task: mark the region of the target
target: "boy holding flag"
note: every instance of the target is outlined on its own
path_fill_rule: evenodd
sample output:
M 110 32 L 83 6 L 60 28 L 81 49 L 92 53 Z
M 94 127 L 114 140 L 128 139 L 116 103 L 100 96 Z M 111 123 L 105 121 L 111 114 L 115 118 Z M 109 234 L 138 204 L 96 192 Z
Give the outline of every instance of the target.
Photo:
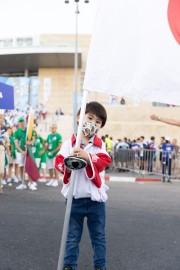
M 88 165 L 76 171 L 75 178 L 75 183 L 73 193 L 73 198 L 68 233 L 66 244 L 66 252 L 64 260 L 64 266 L 63 270 L 77 270 L 77 260 L 79 252 L 79 245 L 83 229 L 84 218 L 87 217 L 87 223 L 88 227 L 94 254 L 93 259 L 95 270 L 106 270 L 106 247 L 105 224 L 105 203 L 107 199 L 106 191 L 109 189 L 105 184 L 105 168 L 111 163 L 111 159 L 106 150 L 105 144 L 101 139 L 97 137 L 97 133 L 106 123 L 107 116 L 105 108 L 99 102 L 91 102 L 86 105 L 85 119 L 82 132 L 82 139 L 80 147 L 74 148 L 76 140 L 76 135 L 74 134 L 71 139 L 63 143 L 61 149 L 57 155 L 55 161 L 55 168 L 64 175 L 62 193 L 67 200 L 71 178 L 71 169 L 73 169 L 73 161 L 69 168 L 66 160 L 74 157 L 77 161 L 74 165 L 77 169 L 78 158 Z M 77 122 L 79 122 L 80 110 L 77 115 Z

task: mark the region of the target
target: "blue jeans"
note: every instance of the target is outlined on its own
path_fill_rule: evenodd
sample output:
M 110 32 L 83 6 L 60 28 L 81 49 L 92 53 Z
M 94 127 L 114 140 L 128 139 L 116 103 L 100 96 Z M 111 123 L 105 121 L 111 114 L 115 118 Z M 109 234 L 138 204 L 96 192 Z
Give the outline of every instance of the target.
M 73 270 L 77 270 L 77 260 L 79 253 L 79 245 L 81 238 L 83 230 L 83 226 L 84 218 L 87 217 L 87 224 L 93 250 L 93 260 L 94 266 L 98 266 L 102 267 L 102 270 L 106 270 L 106 247 L 105 224 L 105 202 L 99 202 L 93 201 L 89 198 L 82 198 L 80 199 L 73 199 L 70 219 L 67 239 L 66 244 L 66 252 L 64 260 L 64 265 L 70 265 Z
M 168 175 L 171 176 L 172 163 L 172 159 L 167 156 L 162 156 L 162 174 L 166 174 L 166 170 L 168 170 Z

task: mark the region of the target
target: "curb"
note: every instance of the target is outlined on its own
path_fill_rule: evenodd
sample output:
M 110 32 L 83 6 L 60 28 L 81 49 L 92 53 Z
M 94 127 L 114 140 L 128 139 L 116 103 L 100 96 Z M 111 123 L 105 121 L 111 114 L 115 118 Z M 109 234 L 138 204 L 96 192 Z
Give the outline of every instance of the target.
M 105 181 L 116 182 L 130 183 L 141 182 L 161 182 L 161 179 L 159 178 L 144 178 L 128 177 L 114 176 L 106 175 L 105 177 Z
M 161 179 L 159 178 L 136 178 L 136 182 L 161 182 Z
M 135 177 L 122 177 L 114 176 L 106 175 L 105 177 L 105 181 L 116 182 L 120 182 L 129 183 L 127 182 L 131 183 L 134 183 L 136 179 Z

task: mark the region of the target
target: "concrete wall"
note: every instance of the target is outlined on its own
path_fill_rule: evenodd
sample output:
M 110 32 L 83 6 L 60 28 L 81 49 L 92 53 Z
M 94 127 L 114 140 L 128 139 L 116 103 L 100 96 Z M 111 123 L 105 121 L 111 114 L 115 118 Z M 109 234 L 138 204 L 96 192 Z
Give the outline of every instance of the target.
M 108 120 L 106 125 L 100 133 L 100 135 L 107 133 L 115 139 L 122 138 L 125 136 L 129 138 L 134 139 L 142 135 L 148 140 L 152 134 L 159 140 L 160 136 L 166 136 L 178 139 L 180 144 L 180 128 L 167 125 L 160 122 L 151 121 L 149 116 L 154 113 L 158 114 L 158 115 L 170 118 L 178 119 L 180 112 L 180 107 L 153 107 L 151 102 L 136 102 L 132 100 L 126 100 L 126 105 L 120 105 L 118 97 L 117 104 L 113 105 L 109 105 L 110 96 L 105 94 L 90 92 L 88 101 L 94 100 L 98 101 L 106 107 L 108 114 Z M 66 115 L 57 120 L 59 127 L 59 132 L 63 134 L 63 138 L 67 139 L 70 135 L 72 131 L 72 93 L 74 90 L 74 69 L 45 69 L 39 68 L 39 76 L 41 81 L 40 90 L 40 102 L 44 104 L 44 87 L 43 83 L 45 78 L 51 78 L 51 94 L 47 103 L 46 104 L 50 116 L 49 121 L 54 121 L 55 109 L 61 108 Z M 74 46 L 74 35 L 43 35 L 41 38 L 41 43 L 45 43 L 46 45 Z M 79 70 L 79 79 L 78 92 L 81 93 L 82 79 L 81 73 L 85 70 L 86 61 L 90 40 L 90 36 L 86 35 L 79 35 L 79 46 L 82 51 L 82 59 L 83 65 L 81 70 Z
M 173 126 L 168 125 L 161 122 L 153 121 L 149 118 L 151 114 L 156 113 L 161 116 L 171 118 L 178 119 L 178 115 L 180 114 L 180 107 L 172 108 L 156 108 L 152 107 L 151 103 L 142 102 L 139 107 L 134 107 L 131 105 L 124 105 L 126 106 L 118 105 L 109 105 L 106 103 L 103 104 L 107 110 L 108 118 L 107 122 L 104 128 L 99 132 L 99 136 L 103 135 L 108 134 L 113 137 L 114 140 L 125 137 L 127 137 L 131 139 L 135 139 L 140 136 L 144 135 L 147 141 L 152 135 L 156 137 L 156 142 L 158 143 L 161 136 L 169 137 L 172 139 L 176 138 L 180 145 L 180 128 Z M 41 128 L 45 137 L 49 131 L 49 124 L 52 122 L 56 122 L 58 125 L 58 130 L 62 135 L 64 140 L 68 139 L 72 133 L 72 115 L 67 115 L 56 117 L 55 114 L 49 114 L 48 119 L 41 127 Z

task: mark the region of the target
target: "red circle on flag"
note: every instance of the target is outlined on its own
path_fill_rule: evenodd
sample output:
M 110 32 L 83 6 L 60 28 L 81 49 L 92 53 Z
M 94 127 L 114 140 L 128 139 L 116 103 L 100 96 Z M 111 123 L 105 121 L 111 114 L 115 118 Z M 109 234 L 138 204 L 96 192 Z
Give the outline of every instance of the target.
M 171 31 L 175 39 L 178 43 L 180 46 L 180 0 L 169 0 L 168 9 L 168 19 Z

